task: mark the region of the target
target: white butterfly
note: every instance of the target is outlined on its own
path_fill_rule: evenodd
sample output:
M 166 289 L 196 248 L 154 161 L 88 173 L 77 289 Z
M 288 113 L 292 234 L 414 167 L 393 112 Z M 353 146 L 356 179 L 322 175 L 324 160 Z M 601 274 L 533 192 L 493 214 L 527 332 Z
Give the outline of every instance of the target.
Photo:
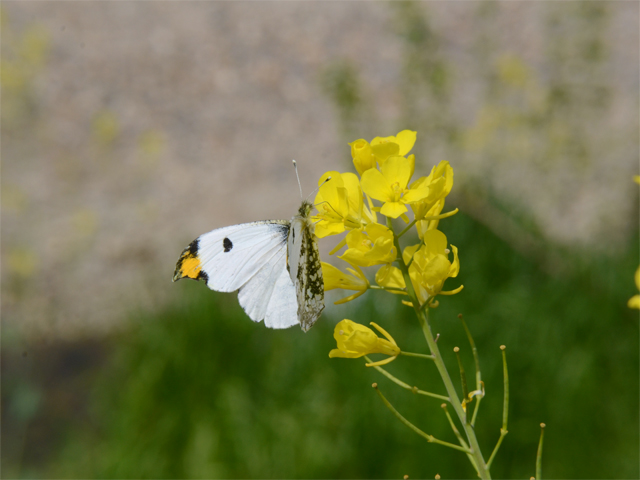
M 309 216 L 314 205 L 304 200 L 298 212 L 290 222 L 285 220 L 272 220 L 248 223 L 217 229 L 200 236 L 184 249 L 176 265 L 173 281 L 185 278 L 204 280 L 212 290 L 223 292 L 238 291 L 238 301 L 249 317 L 256 322 L 264 320 L 266 327 L 280 329 L 299 324 L 304 331 L 308 331 L 316 321 L 324 308 L 324 285 L 320 260 L 313 224 Z

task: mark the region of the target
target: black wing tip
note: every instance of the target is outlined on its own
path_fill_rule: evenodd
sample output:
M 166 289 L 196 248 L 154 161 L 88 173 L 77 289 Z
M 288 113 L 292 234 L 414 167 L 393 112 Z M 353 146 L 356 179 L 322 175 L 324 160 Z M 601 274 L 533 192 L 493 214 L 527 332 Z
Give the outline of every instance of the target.
M 203 279 L 208 280 L 208 276 L 201 270 L 196 278 L 190 276 L 184 274 L 182 270 L 184 261 L 189 258 L 197 258 L 199 249 L 199 237 L 190 243 L 186 248 L 184 248 L 176 265 L 172 279 L 172 282 L 175 282 L 184 278 L 188 278 L 196 280 L 200 280 Z

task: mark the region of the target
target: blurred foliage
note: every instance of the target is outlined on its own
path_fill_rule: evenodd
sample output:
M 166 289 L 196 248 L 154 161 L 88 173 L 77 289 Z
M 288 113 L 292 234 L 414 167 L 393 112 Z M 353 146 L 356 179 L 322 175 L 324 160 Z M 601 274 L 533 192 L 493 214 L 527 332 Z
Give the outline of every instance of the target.
M 366 116 L 369 109 L 365 109 L 366 102 L 363 87 L 358 70 L 354 64 L 346 59 L 342 59 L 328 65 L 322 72 L 320 78 L 320 83 L 324 92 L 331 100 L 337 111 L 340 126 L 339 134 L 346 141 L 353 141 L 355 132 L 361 124 L 361 119 Z
M 0 9 L 0 24 L 2 31 L 2 48 L 0 66 L 0 84 L 3 96 L 1 115 L 3 129 L 24 126 L 30 117 L 36 106 L 34 95 L 35 82 L 38 74 L 44 66 L 50 47 L 49 35 L 46 29 L 38 25 L 33 25 L 18 34 L 12 29 L 5 10 Z
M 394 419 L 369 386 L 375 380 L 394 406 L 424 430 L 445 440 L 455 441 L 437 400 L 416 396 L 400 389 L 359 360 L 328 359 L 335 320 L 327 315 L 306 335 L 297 329 L 276 332 L 250 322 L 239 307 L 234 294 L 213 294 L 202 284 L 180 282 L 182 302 L 158 316 L 136 315 L 135 326 L 110 340 L 113 357 L 109 365 L 93 375 L 90 409 L 85 418 L 65 434 L 64 448 L 34 471 L 28 448 L 21 460 L 5 457 L 3 464 L 16 476 L 60 478 L 377 478 L 420 477 L 469 478 L 475 476 L 459 453 L 424 441 Z M 487 396 L 482 403 L 477 428 L 481 445 L 489 454 L 499 434 L 502 404 L 502 371 L 499 345 L 506 344 L 511 382 L 510 430 L 492 469 L 495 478 L 530 477 L 533 473 L 540 421 L 547 423 L 543 472 L 553 478 L 634 478 L 638 476 L 638 381 L 637 314 L 625 305 L 634 288 L 631 278 L 638 263 L 638 252 L 632 247 L 615 258 L 593 258 L 587 265 L 573 258 L 575 274 L 549 275 L 471 218 L 460 214 L 440 224 L 450 240 L 460 248 L 462 269 L 458 279 L 466 288 L 457 297 L 443 298 L 431 317 L 434 331 L 441 334 L 439 344 L 451 369 L 455 369 L 454 346 L 460 346 L 467 372 L 473 372 L 472 356 L 456 314 L 463 312 L 478 344 Z M 425 351 L 413 313 L 394 296 L 369 293 L 358 304 L 336 308 L 337 316 L 380 323 L 408 351 Z M 432 363 L 401 357 L 387 367 L 400 378 L 423 389 L 445 393 Z M 19 403 L 17 395 L 34 396 L 23 388 L 3 389 L 3 405 Z M 29 384 L 28 375 L 12 381 Z

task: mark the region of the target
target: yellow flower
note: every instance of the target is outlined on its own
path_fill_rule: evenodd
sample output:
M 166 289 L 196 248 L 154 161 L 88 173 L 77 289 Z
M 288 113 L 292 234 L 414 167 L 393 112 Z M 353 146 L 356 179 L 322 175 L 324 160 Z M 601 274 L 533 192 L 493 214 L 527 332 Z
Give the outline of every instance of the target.
M 451 245 L 454 257 L 453 262 L 449 261 L 446 236 L 438 230 L 430 230 L 425 233 L 423 238 L 424 244 L 416 251 L 415 247 L 407 247 L 403 253 L 403 259 L 407 263 L 413 256 L 413 260 L 409 268 L 409 272 L 414 288 L 421 304 L 439 294 L 452 295 L 462 290 L 463 286 L 451 291 L 442 291 L 445 279 L 458 276 L 460 266 L 457 247 Z
M 426 177 L 421 178 L 412 184 L 410 188 L 418 189 L 426 185 L 429 189 L 428 195 L 418 202 L 411 204 L 412 209 L 416 218 L 419 219 L 424 217 L 434 215 L 430 211 L 437 203 L 441 203 L 442 207 L 444 206 L 444 199 L 451 191 L 453 184 L 453 170 L 448 161 L 441 161 L 438 165 L 433 167 L 431 173 Z
M 416 223 L 416 228 L 420 239 L 422 240 L 425 232 L 429 230 L 437 229 L 440 221 L 438 218 L 434 220 L 418 220 Z M 445 199 L 443 198 L 438 201 L 426 212 L 425 217 L 430 217 L 439 215 L 443 209 L 445 204 Z
M 398 268 L 391 265 L 390 263 L 381 267 L 376 274 L 375 279 L 377 284 L 383 287 L 399 289 L 403 289 L 406 287 L 402 273 Z M 406 292 L 393 290 L 387 290 L 390 292 L 396 294 L 406 294 Z
M 373 154 L 371 145 L 363 138 L 349 144 L 351 147 L 351 153 L 354 165 L 359 174 L 362 175 L 367 170 L 376 166 L 376 158 Z
M 327 291 L 337 289 L 355 290 L 356 293 L 335 302 L 335 304 L 340 304 L 345 303 L 354 299 L 365 293 L 369 287 L 369 283 L 361 269 L 354 265 L 355 270 L 350 268 L 345 269 L 351 274 L 346 274 L 334 266 L 325 262 L 321 262 L 324 282 L 324 290 Z
M 391 218 L 397 218 L 407 211 L 405 205 L 417 202 L 429 196 L 429 186 L 424 182 L 420 182 L 417 186 L 407 187 L 410 179 L 413 174 L 415 165 L 415 156 L 411 155 L 407 158 L 400 156 L 391 156 L 382 164 L 379 170 L 371 168 L 362 174 L 362 188 L 367 195 L 384 203 L 380 211 L 384 215 Z
M 395 136 L 383 137 L 375 137 L 371 142 L 372 152 L 377 159 L 379 164 L 382 164 L 388 157 L 396 155 L 402 156 L 406 156 L 413 147 L 415 143 L 417 135 L 417 132 L 408 130 L 403 130 Z
M 334 333 L 334 337 L 337 343 L 337 348 L 330 351 L 329 358 L 357 358 L 374 353 L 380 353 L 391 356 L 388 358 L 378 362 L 368 363 L 365 365 L 370 366 L 382 365 L 392 361 L 400 354 L 400 350 L 393 338 L 383 329 L 373 322 L 369 323 L 385 336 L 386 340 L 377 336 L 375 332 L 369 328 L 347 319 L 344 319 L 335 326 Z
M 314 202 L 319 213 L 312 218 L 316 223 L 315 234 L 320 238 L 341 233 L 348 229 L 358 229 L 369 223 L 373 223 L 377 221 L 376 215 L 369 210 L 363 203 L 363 193 L 357 176 L 352 173 L 341 173 L 333 171 L 325 173 L 319 180 L 320 188 Z M 328 177 L 332 178 L 325 182 Z
M 424 235 L 424 243 L 406 247 L 403 252 L 403 261 L 409 265 L 409 273 L 415 293 L 419 301 L 423 304 L 436 295 L 452 295 L 462 290 L 463 285 L 451 291 L 442 291 L 445 279 L 458 276 L 460 266 L 457 247 L 450 245 L 454 255 L 452 263 L 448 257 L 447 240 L 445 235 L 438 230 L 428 230 Z M 376 282 L 382 287 L 406 288 L 406 284 L 400 270 L 396 267 L 389 265 L 380 269 L 376 275 Z
M 366 226 L 361 230 L 352 230 L 346 237 L 346 243 L 348 248 L 343 255 L 338 257 L 353 265 L 364 267 L 392 262 L 396 259 L 397 253 L 393 239 L 393 232 L 384 225 L 372 223 Z
M 417 134 L 415 131 L 405 130 L 400 132 L 396 136 L 382 137 L 375 137 L 370 143 L 363 139 L 357 140 L 349 144 L 351 147 L 351 153 L 354 165 L 361 177 L 365 171 L 376 167 L 376 162 L 381 165 L 391 156 L 405 156 L 413 147 L 415 143 Z
M 634 295 L 633 297 L 629 299 L 628 303 L 628 307 L 631 308 L 640 309 L 640 295 Z M 636 270 L 635 277 L 634 276 L 635 280 L 636 287 L 640 290 L 640 267 Z

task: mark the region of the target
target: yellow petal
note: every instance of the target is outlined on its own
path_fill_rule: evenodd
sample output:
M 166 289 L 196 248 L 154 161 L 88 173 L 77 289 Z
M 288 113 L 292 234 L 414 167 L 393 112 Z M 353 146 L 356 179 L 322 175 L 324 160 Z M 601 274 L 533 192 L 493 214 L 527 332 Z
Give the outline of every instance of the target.
M 640 295 L 636 295 L 631 298 L 630 298 L 628 302 L 628 306 L 629 308 L 640 309 Z
M 374 144 L 372 140 L 371 148 L 374 156 L 375 156 L 379 164 L 381 164 L 390 157 L 398 154 L 400 148 L 397 143 L 382 143 Z
M 368 363 L 365 364 L 365 366 L 370 367 L 386 365 L 397 358 L 397 356 L 392 356 L 387 358 L 380 361 Z
M 407 208 L 403 204 L 399 202 L 387 202 L 381 207 L 380 213 L 390 218 L 397 218 L 406 212 L 407 212 Z
M 376 158 L 372 153 L 371 145 L 365 139 L 360 139 L 350 143 L 352 156 L 354 165 L 359 174 L 362 175 L 367 170 L 376 166 Z
M 405 288 L 405 284 L 403 276 L 401 272 L 398 268 L 388 264 L 381 267 L 376 274 L 375 279 L 377 284 L 384 287 L 397 288 Z M 390 291 L 391 293 L 404 294 L 406 292 L 395 291 Z
M 370 322 L 370 324 L 386 337 L 388 341 L 392 343 L 393 345 L 397 346 L 397 344 L 387 331 L 374 322 Z
M 422 183 L 418 188 L 412 188 L 407 192 L 403 195 L 402 200 L 404 204 L 414 203 L 422 200 L 428 197 L 430 193 L 430 188 L 426 183 Z
M 417 245 L 409 246 L 405 247 L 404 251 L 403 252 L 403 260 L 405 264 L 408 264 L 409 262 L 416 252 L 421 246 L 421 244 L 415 244 Z
M 319 238 L 324 238 L 328 236 L 335 235 L 343 232 L 345 229 L 344 225 L 339 223 L 332 223 L 321 221 L 315 225 L 315 235 Z
M 405 190 L 413 172 L 414 163 L 408 159 L 400 156 L 391 156 L 381 165 L 380 170 L 390 185 L 397 183 L 399 186 L 400 190 Z
M 460 264 L 458 256 L 458 250 L 456 246 L 452 245 L 451 246 L 452 250 L 454 254 L 454 259 L 452 263 L 449 275 L 449 277 L 455 278 L 458 274 L 460 269 Z
M 428 255 L 444 255 L 447 247 L 447 238 L 441 231 L 437 230 L 429 230 L 423 235 L 423 240 L 427 248 Z
M 400 147 L 399 151 L 399 155 L 404 156 L 412 149 L 415 143 L 417 135 L 417 131 L 403 130 L 396 135 L 396 142 Z
M 448 276 L 451 265 L 448 259 L 443 255 L 436 255 L 429 260 L 422 273 L 422 278 L 426 285 L 435 285 L 443 282 Z
M 379 170 L 371 168 L 363 173 L 361 183 L 363 191 L 372 198 L 385 202 L 393 198 L 393 191 L 391 187 L 391 184 Z

